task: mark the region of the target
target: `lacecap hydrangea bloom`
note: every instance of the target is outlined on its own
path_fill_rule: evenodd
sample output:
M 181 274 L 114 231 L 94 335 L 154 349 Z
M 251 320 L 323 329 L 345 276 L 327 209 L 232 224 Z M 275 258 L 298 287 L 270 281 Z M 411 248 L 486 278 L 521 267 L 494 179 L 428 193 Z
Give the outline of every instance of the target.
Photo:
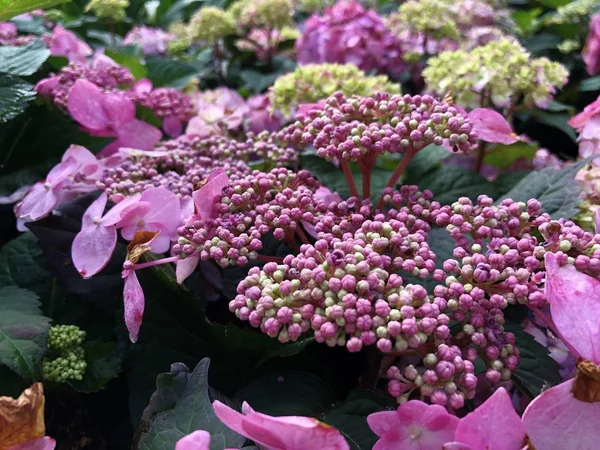
M 124 37 L 124 44 L 129 45 L 138 45 L 142 50 L 144 54 L 150 56 L 159 55 L 163 55 L 167 53 L 169 42 L 177 38 L 173 34 L 166 32 L 159 28 L 155 28 L 144 26 L 136 26 Z
M 271 89 L 271 96 L 273 107 L 278 109 L 287 114 L 293 109 L 303 104 L 313 104 L 339 91 L 348 96 L 355 95 L 366 96 L 382 90 L 392 93 L 400 93 L 399 85 L 390 82 L 386 76 L 370 76 L 352 64 L 309 64 L 295 68 L 294 72 L 282 76 L 277 79 Z
M 208 45 L 212 45 L 226 36 L 235 33 L 235 21 L 232 15 L 220 8 L 208 6 L 199 9 L 192 17 L 188 26 L 189 37 L 194 41 L 200 41 Z
M 373 10 L 366 10 L 358 3 L 354 1 L 341 1 L 326 10 L 322 16 L 315 15 L 309 18 L 304 25 L 304 31 L 296 43 L 297 58 L 300 64 L 316 63 L 352 63 L 362 70 L 393 74 L 401 72 L 404 68 L 398 40 L 386 27 L 381 17 Z
M 440 93 L 450 92 L 457 103 L 466 107 L 484 106 L 488 101 L 499 108 L 512 107 L 523 96 L 523 103 L 529 106 L 534 105 L 545 107 L 552 99 L 556 91 L 566 84 L 569 74 L 565 67 L 544 57 L 534 59 L 517 41 L 510 39 L 502 39 L 468 51 L 459 50 L 443 52 L 437 56 L 429 59 L 423 73 L 429 91 Z

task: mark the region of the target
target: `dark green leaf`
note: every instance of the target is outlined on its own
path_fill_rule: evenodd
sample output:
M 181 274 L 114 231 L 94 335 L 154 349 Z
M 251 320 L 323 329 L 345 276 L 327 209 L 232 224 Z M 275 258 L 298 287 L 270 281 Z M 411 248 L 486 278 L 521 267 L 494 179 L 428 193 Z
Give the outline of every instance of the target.
M 151 57 L 147 59 L 146 65 L 148 78 L 152 81 L 155 86 L 167 86 L 179 89 L 183 88 L 193 79 L 202 75 L 203 71 L 202 66 L 198 63 L 187 62 L 159 57 Z
M 8 75 L 0 75 L 0 123 L 6 122 L 20 114 L 27 108 L 29 102 L 33 100 L 36 94 L 32 85 L 16 77 Z
M 442 147 L 438 146 L 432 144 L 419 151 L 409 163 L 404 176 L 406 184 L 418 184 L 418 181 L 427 173 L 439 167 L 440 163 L 451 155 L 450 152 Z M 396 167 L 386 167 L 393 170 Z
M 369 428 L 366 417 L 370 414 L 384 410 L 393 409 L 397 406 L 393 400 L 387 396 L 383 396 L 371 391 L 360 390 L 356 390 L 351 392 L 347 399 L 342 403 L 325 413 L 323 421 L 336 428 L 343 434 L 353 450 L 371 450 L 378 438 Z
M 38 9 L 46 9 L 59 4 L 67 2 L 71 0 L 0 0 L 0 21 L 4 21 L 21 14 Z
M 29 387 L 29 384 L 22 378 L 14 372 L 7 367 L 0 364 L 0 396 L 10 396 L 8 397 L 18 398 L 22 391 Z
M 5 245 L 0 252 L 0 287 L 9 286 L 14 286 L 30 290 L 40 296 L 50 292 L 52 285 L 52 281 L 50 273 L 42 266 L 42 251 L 38 245 L 35 236 L 31 233 L 25 233 Z
M 315 416 L 335 402 L 336 398 L 334 391 L 320 379 L 309 373 L 283 370 L 281 371 L 263 376 L 255 380 L 236 394 L 234 398 L 240 403 L 245 401 L 254 409 L 266 414 L 278 416 L 287 415 Z
M 162 26 L 166 28 L 169 25 L 176 22 L 183 21 L 188 18 L 187 17 L 186 11 L 195 4 L 203 2 L 201 0 L 180 0 L 173 3 L 166 1 L 161 1 L 156 13 Z
M 314 337 L 310 337 L 294 342 L 283 344 L 278 345 L 270 350 L 267 351 L 263 357 L 257 364 L 258 367 L 263 363 L 271 359 L 287 357 L 295 355 L 299 353 L 304 350 L 307 346 L 314 342 Z
M 11 75 L 26 76 L 33 75 L 47 59 L 51 53 L 43 43 L 39 40 L 25 46 L 0 46 L 0 72 L 6 73 Z
M 117 352 L 117 346 L 115 342 L 105 342 L 93 341 L 84 343 L 85 357 L 87 365 L 83 380 L 70 382 L 71 386 L 77 391 L 87 393 L 98 391 L 106 387 L 107 383 L 118 376 L 121 371 L 121 363 L 122 359 Z
M 537 109 L 532 111 L 531 110 L 531 115 L 536 119 L 542 123 L 558 129 L 562 131 L 573 140 L 577 139 L 575 131 L 567 122 L 571 117 L 571 115 L 567 113 L 551 113 Z
M 532 160 L 539 146 L 537 144 L 524 142 L 516 142 L 516 143 L 509 145 L 496 144 L 491 151 L 487 152 L 484 158 L 484 163 L 493 167 L 501 169 L 509 167 L 515 162 L 520 159 L 524 159 L 529 162 Z
M 536 31 L 541 24 L 537 19 L 542 12 L 542 8 L 534 8 L 536 9 L 524 10 L 517 10 L 513 12 L 511 16 L 517 26 L 517 30 L 519 34 L 523 35 L 527 35 L 532 33 Z
M 172 450 L 179 439 L 195 430 L 205 430 L 211 434 L 211 449 L 215 450 L 230 447 L 241 447 L 246 439 L 230 429 L 217 418 L 212 409 L 212 400 L 209 394 L 208 373 L 210 361 L 204 358 L 196 367 L 188 381 L 184 391 L 173 409 L 158 414 L 152 422 L 148 434 L 141 438 L 138 449 L 143 450 Z
M 582 91 L 595 91 L 600 90 L 600 76 L 596 76 L 594 77 L 588 78 L 582 81 L 579 86 L 579 90 Z
M 41 360 L 45 351 L 46 342 L 50 319 L 44 317 L 41 313 L 37 295 L 27 290 L 9 286 L 0 288 L 0 362 L 8 367 L 24 378 L 29 381 L 39 380 L 41 376 Z
M 547 348 L 538 343 L 532 336 L 524 331 L 520 325 L 510 322 L 506 322 L 504 326 L 506 331 L 514 333 L 516 337 L 517 346 L 520 352 L 520 360 L 518 370 L 513 373 L 513 379 L 521 390 L 531 398 L 535 398 L 545 389 L 555 385 L 561 382 L 561 378 L 558 364 L 550 355 Z
M 578 212 L 577 207 L 580 201 L 579 196 L 580 189 L 577 182 L 574 178 L 579 170 L 589 163 L 589 159 L 585 159 L 559 170 L 548 168 L 541 171 L 534 171 L 524 178 L 507 193 L 496 201 L 499 202 L 506 198 L 511 198 L 516 201 L 521 201 L 525 202 L 533 197 L 542 203 L 542 210 L 550 214 L 554 219 L 563 218 L 570 218 Z
M 123 52 L 119 52 L 112 50 L 106 50 L 105 53 L 117 63 L 126 67 L 130 70 L 136 80 L 146 77 L 147 73 L 146 67 L 144 65 L 140 60 L 140 58 L 132 55 L 128 55 Z

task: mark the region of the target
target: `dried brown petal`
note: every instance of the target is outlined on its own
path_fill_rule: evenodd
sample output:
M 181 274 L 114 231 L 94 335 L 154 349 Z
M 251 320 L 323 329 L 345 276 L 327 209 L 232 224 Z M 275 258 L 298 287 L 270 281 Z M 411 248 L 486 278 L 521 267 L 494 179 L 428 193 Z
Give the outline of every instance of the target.
M 35 439 L 45 436 L 44 411 L 44 401 L 43 385 L 40 383 L 36 383 L 22 393 L 17 400 L 10 397 L 0 397 L 0 450 L 6 450 L 13 446 Z
M 578 362 L 576 376 L 572 391 L 575 398 L 581 401 L 591 403 L 600 402 L 600 367 L 591 361 L 586 360 Z
M 159 233 L 159 231 L 154 232 L 152 231 L 137 231 L 134 236 L 134 237 L 127 247 L 127 260 L 131 261 L 132 263 L 136 264 L 141 256 L 146 252 L 151 250 L 150 243 Z

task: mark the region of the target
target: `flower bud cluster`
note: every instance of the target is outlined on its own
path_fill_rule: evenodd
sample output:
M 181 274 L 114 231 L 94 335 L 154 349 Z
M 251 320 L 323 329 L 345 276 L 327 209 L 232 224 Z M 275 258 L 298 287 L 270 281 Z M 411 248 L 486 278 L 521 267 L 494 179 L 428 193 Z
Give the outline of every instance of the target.
M 428 60 L 423 76 L 430 91 L 442 94 L 450 91 L 458 104 L 471 107 L 481 106 L 482 99 L 489 99 L 496 107 L 508 107 L 523 98 L 523 102 L 529 106 L 536 105 L 543 107 L 551 101 L 556 91 L 566 84 L 568 77 L 568 70 L 559 63 L 553 62 L 546 58 L 531 58 L 529 54 L 517 41 L 507 38 L 485 44 L 470 51 L 446 51 Z
M 325 211 L 325 204 L 314 200 L 313 195 L 319 185 L 317 181 L 306 171 L 293 172 L 279 167 L 268 173 L 257 171 L 242 179 L 231 183 L 216 200 L 212 210 L 219 214 L 216 218 L 195 221 L 179 229 L 178 233 L 181 237 L 176 245 L 172 247 L 172 252 L 184 258 L 196 254 L 203 260 L 212 259 L 224 268 L 230 265 L 245 265 L 249 259 L 255 259 L 262 248 L 261 237 L 270 232 L 279 240 L 293 239 L 294 232 L 302 220 L 314 221 L 313 214 Z
M 79 327 L 70 325 L 59 325 L 51 327 L 48 334 L 47 347 L 47 355 L 43 362 L 43 375 L 45 380 L 61 383 L 71 380 L 82 380 L 87 366 L 85 359 L 85 351 L 81 345 L 85 341 L 86 332 L 79 329 Z
M 262 270 L 253 267 L 237 287 L 238 294 L 228 307 L 242 320 L 249 321 L 252 326 L 261 328 L 263 332 L 284 342 L 297 340 L 302 334 L 312 330 L 317 341 L 332 346 L 345 346 L 350 352 L 358 352 L 365 346 L 375 345 L 382 351 L 417 349 L 431 338 L 446 339 L 449 335 L 449 317 L 441 312 L 443 306 L 430 299 L 422 286 L 403 283 L 402 278 L 394 272 L 398 269 L 399 246 L 394 243 L 394 236 L 391 231 L 397 224 L 375 222 L 367 222 L 354 237 L 320 239 L 313 245 L 305 244 L 298 255 L 284 257 L 283 264 L 267 263 Z M 391 238 L 385 237 L 387 230 Z
M 208 6 L 199 9 L 192 17 L 188 26 L 189 36 L 193 41 L 200 41 L 206 44 L 211 45 L 228 35 L 235 33 L 235 21 L 231 13 L 227 12 L 220 8 L 216 7 Z
M 245 30 L 256 28 L 262 28 L 271 30 L 294 26 L 294 2 L 291 0 L 238 0 L 227 10 L 231 15 L 238 28 Z
M 271 88 L 272 102 L 273 107 L 287 114 L 299 105 L 315 103 L 332 95 L 337 91 L 341 91 L 347 96 L 357 95 L 366 96 L 381 91 L 400 93 L 400 86 L 390 82 L 386 76 L 370 76 L 352 64 L 307 64 L 296 68 L 293 72 L 279 77 Z
M 136 99 L 141 105 L 150 109 L 160 118 L 174 117 L 178 119 L 182 122 L 188 122 L 195 114 L 195 109 L 190 97 L 177 89 L 165 87 L 161 87 L 142 94 L 137 94 Z
M 33 42 L 37 39 L 37 36 L 28 34 L 24 35 L 19 35 L 17 27 L 14 23 L 10 22 L 0 22 L 0 45 L 11 46 L 24 46 L 29 44 Z
M 125 20 L 126 16 L 126 10 L 130 4 L 129 0 L 90 0 L 85 9 L 86 13 L 90 11 L 99 18 L 115 22 L 121 22 Z
M 598 4 L 597 0 L 575 0 L 558 7 L 555 14 L 549 17 L 548 22 L 550 24 L 580 24 L 582 20 L 586 22 L 588 16 L 592 13 Z
M 336 158 L 353 161 L 376 156 L 385 153 L 403 153 L 416 151 L 430 144 L 442 145 L 446 138 L 453 149 L 468 151 L 477 143 L 477 136 L 472 130 L 472 123 L 467 119 L 462 117 L 455 108 L 428 95 L 394 95 L 384 92 L 375 94 L 370 97 L 345 97 L 343 93 L 338 92 L 327 99 L 324 109 L 311 109 L 306 115 L 302 114 L 297 115 L 296 122 L 279 132 L 282 139 L 293 144 L 312 145 L 317 151 L 318 155 L 330 161 Z

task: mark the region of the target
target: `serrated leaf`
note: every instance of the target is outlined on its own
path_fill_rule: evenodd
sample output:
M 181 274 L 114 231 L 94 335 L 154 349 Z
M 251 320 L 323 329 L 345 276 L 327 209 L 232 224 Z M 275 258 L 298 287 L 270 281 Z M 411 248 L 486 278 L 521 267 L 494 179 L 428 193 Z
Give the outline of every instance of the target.
M 297 371 L 283 370 L 275 373 L 268 374 L 253 381 L 247 386 L 235 394 L 234 399 L 240 402 L 246 401 L 253 409 L 266 414 L 277 416 L 289 416 L 293 415 L 306 416 L 315 416 L 335 402 L 336 398 L 335 393 L 329 386 L 313 374 Z
M 205 430 L 211 434 L 211 449 L 215 450 L 234 447 L 240 448 L 247 440 L 230 429 L 217 418 L 212 409 L 212 401 L 209 394 L 208 373 L 210 360 L 206 358 L 198 363 L 191 376 L 182 395 L 173 409 L 158 414 L 151 425 L 148 434 L 141 438 L 138 449 L 143 450 L 172 450 L 179 439 L 195 430 Z
M 4 74 L 0 74 L 0 123 L 6 122 L 20 114 L 27 108 L 29 102 L 33 100 L 36 94 L 32 85 L 14 76 Z
M 518 370 L 513 373 L 513 379 L 521 390 L 531 398 L 538 396 L 541 391 L 557 384 L 562 381 L 559 371 L 559 365 L 550 355 L 547 348 L 538 343 L 532 336 L 524 331 L 520 325 L 510 322 L 506 322 L 504 326 L 505 330 L 513 333 L 516 337 L 517 346 L 520 352 L 520 358 Z
M 51 289 L 52 282 L 51 275 L 42 265 L 42 249 L 38 246 L 36 237 L 31 233 L 25 233 L 5 245 L 0 252 L 0 287 L 11 286 L 27 289 L 41 296 L 46 293 Z
M 8 367 L 24 378 L 29 381 L 39 380 L 41 376 L 41 360 L 45 350 L 50 319 L 42 315 L 37 295 L 27 290 L 9 286 L 0 288 L 0 362 Z
M 0 21 L 4 21 L 21 14 L 29 12 L 38 9 L 46 9 L 62 3 L 66 3 L 71 0 L 0 0 Z
M 106 342 L 92 341 L 84 343 L 83 347 L 85 351 L 85 359 L 87 363 L 87 368 L 81 381 L 71 381 L 70 384 L 77 391 L 85 393 L 89 393 L 98 391 L 106 387 L 107 383 L 118 376 L 121 371 L 121 364 L 122 358 L 117 352 L 117 344 L 114 342 Z
M 0 46 L 0 72 L 12 75 L 27 76 L 34 74 L 47 59 L 51 54 L 47 47 L 39 40 L 25 46 Z
M 542 203 L 542 210 L 550 214 L 554 219 L 563 218 L 570 218 L 575 215 L 578 211 L 577 207 L 580 201 L 579 197 L 580 189 L 578 183 L 575 179 L 575 174 L 589 162 L 588 158 L 559 170 L 548 168 L 541 171 L 533 171 L 519 182 L 507 193 L 497 200 L 497 204 L 506 198 L 511 198 L 516 201 L 521 201 L 525 202 L 533 197 Z
M 147 76 L 153 83 L 156 87 L 163 86 L 167 86 L 179 89 L 183 88 L 193 79 L 202 75 L 203 71 L 202 67 L 198 64 L 159 57 L 149 57 L 146 62 Z

